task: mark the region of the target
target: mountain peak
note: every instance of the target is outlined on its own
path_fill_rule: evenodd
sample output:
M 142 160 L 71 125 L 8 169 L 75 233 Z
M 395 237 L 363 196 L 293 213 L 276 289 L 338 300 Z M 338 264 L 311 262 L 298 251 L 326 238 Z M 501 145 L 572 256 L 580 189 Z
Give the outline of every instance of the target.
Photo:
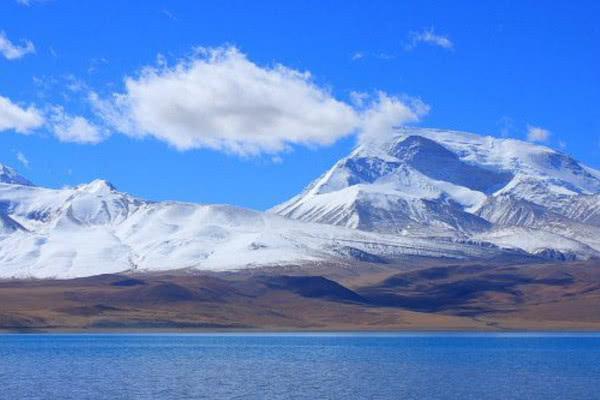
M 93 193 L 103 193 L 116 192 L 117 190 L 115 186 L 107 180 L 101 179 L 96 179 L 88 183 L 78 186 L 77 189 L 88 192 Z
M 30 186 L 34 186 L 31 182 L 16 172 L 16 170 L 10 167 L 0 164 L 0 183 L 14 184 L 21 185 Z
M 594 220 L 598 207 L 595 201 L 584 196 L 600 196 L 600 173 L 579 163 L 572 157 L 547 147 L 514 139 L 498 138 L 448 130 L 406 127 L 395 129 L 394 135 L 362 143 L 348 156 L 337 163 L 299 195 L 270 210 L 280 215 L 304 221 L 341 225 L 363 230 L 390 233 L 409 231 L 427 235 L 439 233 L 469 237 L 509 224 L 539 224 L 538 230 L 550 217 L 559 222 L 551 227 L 561 234 L 569 235 L 568 227 L 580 219 L 570 220 L 574 215 L 585 215 L 588 221 Z M 534 213 L 527 210 L 543 210 Z

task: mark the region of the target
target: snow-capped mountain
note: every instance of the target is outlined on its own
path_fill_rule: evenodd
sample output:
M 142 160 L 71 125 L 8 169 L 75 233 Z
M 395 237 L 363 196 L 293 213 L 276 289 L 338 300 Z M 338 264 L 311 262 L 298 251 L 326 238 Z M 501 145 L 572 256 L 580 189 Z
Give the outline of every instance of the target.
M 406 256 L 462 258 L 491 258 L 535 255 L 556 258 L 587 258 L 600 256 L 600 173 L 548 148 L 518 141 L 436 130 L 404 128 L 388 140 L 363 144 L 313 183 L 300 195 L 266 213 L 230 206 L 148 201 L 120 192 L 107 181 L 99 180 L 73 188 L 51 189 L 36 186 L 10 168 L 0 165 L 0 277 L 75 277 L 135 270 L 151 271 L 190 268 L 209 270 L 220 270 L 321 262 L 387 262 Z
M 187 203 L 146 201 L 118 191 L 108 182 L 100 180 L 76 187 L 57 190 L 34 186 L 11 170 L 5 169 L 12 172 L 0 181 L 0 277 L 76 277 L 135 270 L 151 271 L 190 268 L 209 270 L 222 270 L 295 263 L 364 261 L 382 260 L 407 255 L 438 257 L 495 257 L 505 253 L 502 249 L 442 238 L 413 238 L 359 231 L 340 227 L 301 222 L 275 215 L 224 205 L 200 205 Z
M 566 155 L 546 147 L 512 139 L 500 139 L 459 132 L 414 128 L 400 128 L 387 140 L 373 141 L 362 145 L 306 188 L 301 194 L 274 208 L 270 212 L 299 220 L 337 225 L 363 230 L 392 234 L 402 233 L 409 236 L 434 234 L 492 242 L 501 246 L 521 249 L 531 253 L 551 254 L 569 257 L 597 257 L 600 250 L 600 172 L 583 165 Z

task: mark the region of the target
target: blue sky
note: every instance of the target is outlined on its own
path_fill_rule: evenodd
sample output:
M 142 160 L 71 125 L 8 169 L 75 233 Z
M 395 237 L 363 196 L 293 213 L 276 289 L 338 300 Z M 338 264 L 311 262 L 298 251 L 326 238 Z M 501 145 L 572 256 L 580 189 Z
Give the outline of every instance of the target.
M 375 132 L 388 121 L 534 140 L 565 151 L 588 164 L 600 168 L 600 50 L 600 3 L 593 1 L 512 1 L 466 2 L 312 1 L 235 1 L 203 2 L 147 0 L 143 2 L 56 0 L 4 0 L 0 4 L 0 162 L 13 166 L 37 184 L 54 187 L 83 183 L 101 177 L 111 181 L 121 190 L 154 200 L 171 199 L 208 203 L 227 203 L 263 210 L 292 196 L 355 146 L 359 136 Z

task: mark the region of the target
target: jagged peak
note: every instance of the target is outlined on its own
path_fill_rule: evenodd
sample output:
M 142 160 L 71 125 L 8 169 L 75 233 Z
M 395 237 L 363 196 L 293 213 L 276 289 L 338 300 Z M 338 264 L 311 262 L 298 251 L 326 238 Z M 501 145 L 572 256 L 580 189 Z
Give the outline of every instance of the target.
M 96 179 L 88 183 L 77 186 L 77 190 L 84 191 L 92 193 L 98 193 L 117 192 L 116 188 L 113 184 L 106 180 L 102 179 Z
M 31 182 L 22 176 L 14 169 L 0 163 L 0 183 L 14 184 L 21 185 L 30 186 L 34 186 Z

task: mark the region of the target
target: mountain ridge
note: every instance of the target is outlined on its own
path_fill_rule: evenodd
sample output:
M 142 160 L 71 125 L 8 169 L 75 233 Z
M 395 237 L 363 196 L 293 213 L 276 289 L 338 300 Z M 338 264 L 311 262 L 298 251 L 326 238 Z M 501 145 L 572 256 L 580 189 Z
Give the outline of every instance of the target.
M 485 137 L 459 132 L 418 128 L 401 128 L 387 139 L 362 144 L 290 200 L 264 213 L 233 206 L 149 201 L 120 192 L 108 181 L 98 180 L 72 188 L 50 189 L 34 186 L 14 170 L 0 165 L 0 277 L 73 277 L 128 271 L 150 271 L 180 269 L 221 270 L 308 263 L 382 263 L 408 256 L 460 258 L 532 257 L 568 260 L 600 257 L 600 173 L 564 154 L 545 147 L 515 140 Z
M 277 214 L 305 221 L 318 222 L 389 233 L 419 234 L 423 231 L 467 237 L 475 235 L 484 241 L 487 237 L 481 234 L 498 228 L 523 227 L 548 230 L 549 234 L 560 235 L 577 240 L 592 250 L 584 256 L 597 256 L 599 248 L 592 232 L 600 233 L 599 214 L 600 173 L 562 153 L 547 147 L 511 139 L 484 137 L 462 132 L 417 128 L 400 128 L 390 138 L 361 145 L 311 184 L 300 194 L 270 210 Z M 578 234 L 571 229 L 585 224 L 582 234 Z M 526 245 L 518 248 L 530 248 Z

